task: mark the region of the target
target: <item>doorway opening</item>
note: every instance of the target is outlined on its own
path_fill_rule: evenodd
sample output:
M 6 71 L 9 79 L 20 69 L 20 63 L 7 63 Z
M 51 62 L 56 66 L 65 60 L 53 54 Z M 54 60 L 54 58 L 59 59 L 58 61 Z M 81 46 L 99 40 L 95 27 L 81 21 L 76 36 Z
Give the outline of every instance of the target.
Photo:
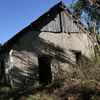
M 82 59 L 81 60 L 82 56 L 82 55 L 80 51 L 76 52 L 75 51 L 76 60 L 76 64 L 80 64 Z
M 1 60 L 1 65 L 0 72 L 1 76 L 4 76 L 5 74 L 5 67 L 4 60 Z
M 42 84 L 46 85 L 51 83 L 52 82 L 52 78 L 51 65 L 51 57 L 47 55 L 42 55 L 44 56 L 40 56 L 38 57 L 39 67 L 39 80 L 40 84 Z

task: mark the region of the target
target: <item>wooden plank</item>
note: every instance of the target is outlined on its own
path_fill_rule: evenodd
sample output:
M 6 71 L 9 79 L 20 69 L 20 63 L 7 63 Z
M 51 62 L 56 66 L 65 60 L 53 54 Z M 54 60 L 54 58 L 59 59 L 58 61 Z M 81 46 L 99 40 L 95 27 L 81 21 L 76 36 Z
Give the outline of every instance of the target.
M 36 26 L 36 30 L 44 31 L 51 32 L 60 32 L 60 22 L 59 13 L 57 12 L 53 12 L 49 14 L 44 18 L 42 19 L 41 20 Z

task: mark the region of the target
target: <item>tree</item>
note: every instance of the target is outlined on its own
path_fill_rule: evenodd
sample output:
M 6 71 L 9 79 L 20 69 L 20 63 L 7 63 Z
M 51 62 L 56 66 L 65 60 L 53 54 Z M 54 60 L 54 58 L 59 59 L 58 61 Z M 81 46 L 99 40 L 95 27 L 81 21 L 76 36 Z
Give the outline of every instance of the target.
M 86 21 L 87 25 L 91 32 L 98 33 L 100 29 L 100 0 L 78 0 L 74 5 L 73 3 L 72 9 L 76 16 L 80 18 L 81 19 L 86 19 L 83 21 Z

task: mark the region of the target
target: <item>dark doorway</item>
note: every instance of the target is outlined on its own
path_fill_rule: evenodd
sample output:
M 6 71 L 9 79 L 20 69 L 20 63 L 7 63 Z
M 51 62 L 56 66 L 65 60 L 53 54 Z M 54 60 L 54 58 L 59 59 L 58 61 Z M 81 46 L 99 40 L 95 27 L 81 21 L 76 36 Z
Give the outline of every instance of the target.
M 1 76 L 5 75 L 5 67 L 4 60 L 1 60 L 1 65 L 0 72 Z
M 38 60 L 39 64 L 39 80 L 40 84 L 42 84 L 46 85 L 51 83 L 52 82 L 52 78 L 51 65 L 51 57 L 46 55 L 42 56 L 39 56 Z
M 81 58 L 82 54 L 81 56 L 81 52 L 77 52 L 75 53 L 76 57 L 76 63 L 79 64 L 80 64 L 82 59 Z

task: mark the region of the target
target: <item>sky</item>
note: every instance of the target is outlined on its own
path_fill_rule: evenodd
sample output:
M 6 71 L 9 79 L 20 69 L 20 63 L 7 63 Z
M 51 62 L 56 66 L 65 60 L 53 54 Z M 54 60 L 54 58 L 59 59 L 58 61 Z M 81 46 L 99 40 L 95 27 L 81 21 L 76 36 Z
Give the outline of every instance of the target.
M 16 34 L 31 23 L 32 22 L 38 18 L 39 16 L 43 14 L 47 11 L 53 6 L 62 0 L 0 0 L 0 43 L 3 44 L 13 36 Z M 69 4 L 73 1 L 71 0 L 63 0 L 64 3 L 68 6 L 69 6 Z

